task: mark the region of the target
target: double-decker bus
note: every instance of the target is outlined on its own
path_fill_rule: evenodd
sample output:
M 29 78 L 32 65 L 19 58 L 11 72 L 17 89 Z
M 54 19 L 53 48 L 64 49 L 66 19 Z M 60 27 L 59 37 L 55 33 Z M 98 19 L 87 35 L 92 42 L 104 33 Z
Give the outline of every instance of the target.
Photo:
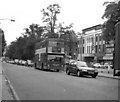
M 35 60 L 34 65 L 35 63 L 35 68 L 38 68 L 42 70 L 46 69 L 53 70 L 59 72 L 60 70 L 64 70 L 65 53 L 64 48 L 64 40 L 59 38 L 47 38 L 45 39 L 40 42 L 36 43 L 35 50 Z

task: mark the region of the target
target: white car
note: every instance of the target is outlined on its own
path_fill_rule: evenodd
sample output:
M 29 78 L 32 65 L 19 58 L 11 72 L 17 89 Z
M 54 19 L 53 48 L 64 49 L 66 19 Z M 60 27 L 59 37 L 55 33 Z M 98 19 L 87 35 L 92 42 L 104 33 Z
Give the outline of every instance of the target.
M 93 66 L 96 68 L 104 68 L 102 67 L 104 66 L 99 63 L 95 63 Z
M 31 60 L 27 60 L 27 65 L 33 67 L 34 65 L 34 64 Z
M 18 61 L 20 60 L 16 59 L 14 60 L 15 64 L 18 64 L 20 62 Z
M 110 66 L 111 69 L 113 66 L 107 63 L 105 63 L 104 66 L 104 68 L 108 68 Z
M 22 65 L 26 65 L 27 62 L 23 60 L 21 62 Z

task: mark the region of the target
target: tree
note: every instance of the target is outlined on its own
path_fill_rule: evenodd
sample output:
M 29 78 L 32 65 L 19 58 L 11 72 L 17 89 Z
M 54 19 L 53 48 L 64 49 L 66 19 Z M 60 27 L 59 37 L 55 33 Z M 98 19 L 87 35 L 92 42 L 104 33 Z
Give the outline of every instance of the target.
M 1 28 L 0 31 L 2 38 L 2 55 L 3 57 L 3 53 L 5 49 L 6 44 L 4 32 Z
M 106 5 L 106 8 L 104 13 L 102 17 L 103 19 L 105 18 L 108 20 L 104 22 L 103 27 L 103 37 L 108 43 L 110 40 L 114 40 L 115 38 L 115 26 L 120 20 L 120 1 L 116 2 L 115 1 L 113 2 L 106 2 L 102 5 Z
M 5 56 L 11 58 L 9 59 L 13 59 L 17 56 L 14 55 L 16 51 L 16 42 L 14 41 L 8 46 Z
M 30 24 L 28 28 L 25 28 L 25 34 L 22 34 L 27 36 L 29 37 L 33 36 L 31 37 L 35 37 L 36 40 L 39 41 L 42 39 L 45 27 L 44 26 L 40 26 L 37 24 L 31 24 L 31 26 Z
M 37 24 L 32 24 L 27 28 L 25 28 L 25 32 L 21 34 L 23 35 L 21 36 L 20 37 L 15 40 L 17 41 L 12 42 L 10 46 L 8 47 L 7 51 L 6 56 L 13 59 L 20 59 L 25 60 L 30 59 L 28 60 L 33 60 L 35 51 L 35 43 L 41 41 L 43 32 L 44 32 L 44 28 L 43 30 L 44 27 L 40 26 Z
M 54 5 L 49 5 L 46 10 L 44 9 L 42 10 L 43 16 L 42 20 L 43 18 L 43 22 L 46 22 L 47 24 L 46 28 L 48 33 L 47 34 L 51 33 L 49 34 L 54 34 L 55 32 L 56 27 L 57 15 L 58 14 L 60 13 L 60 6 L 57 4 L 52 4 Z
M 60 33 L 60 38 L 64 39 L 65 43 L 65 52 L 67 52 L 67 55 L 73 56 L 74 50 L 77 46 L 76 45 L 76 44 L 78 41 L 76 34 L 74 31 L 73 29 L 72 31 L 73 24 L 71 24 L 68 26 L 63 27 L 63 25 L 61 24 L 59 24 L 59 28 L 60 28 L 58 33 Z M 68 52 L 69 52 L 69 53 L 68 54 Z

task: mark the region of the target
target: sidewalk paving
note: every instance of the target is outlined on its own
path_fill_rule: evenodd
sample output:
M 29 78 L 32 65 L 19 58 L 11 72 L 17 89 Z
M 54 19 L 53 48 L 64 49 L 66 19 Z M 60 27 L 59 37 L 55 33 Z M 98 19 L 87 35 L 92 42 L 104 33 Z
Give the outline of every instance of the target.
M 13 96 L 12 96 L 9 86 L 8 88 L 8 83 L 2 71 L 2 63 L 0 61 L 0 101 L 5 100 L 14 100 Z
M 116 79 L 120 79 L 120 76 L 113 76 L 113 69 L 110 69 L 108 72 L 108 69 L 98 69 L 99 73 L 98 72 L 98 76 L 103 77 L 111 78 Z
M 2 76 L 2 100 L 14 100 L 14 99 L 11 92 L 10 88 L 8 87 L 8 83 L 3 74 Z

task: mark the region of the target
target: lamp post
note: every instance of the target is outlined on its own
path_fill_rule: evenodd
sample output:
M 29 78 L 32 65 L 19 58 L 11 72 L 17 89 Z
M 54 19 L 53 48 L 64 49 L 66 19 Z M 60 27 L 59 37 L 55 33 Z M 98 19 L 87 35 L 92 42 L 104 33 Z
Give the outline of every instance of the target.
M 11 22 L 15 22 L 15 20 L 13 19 L 0 19 L 1 20 L 10 20 Z

